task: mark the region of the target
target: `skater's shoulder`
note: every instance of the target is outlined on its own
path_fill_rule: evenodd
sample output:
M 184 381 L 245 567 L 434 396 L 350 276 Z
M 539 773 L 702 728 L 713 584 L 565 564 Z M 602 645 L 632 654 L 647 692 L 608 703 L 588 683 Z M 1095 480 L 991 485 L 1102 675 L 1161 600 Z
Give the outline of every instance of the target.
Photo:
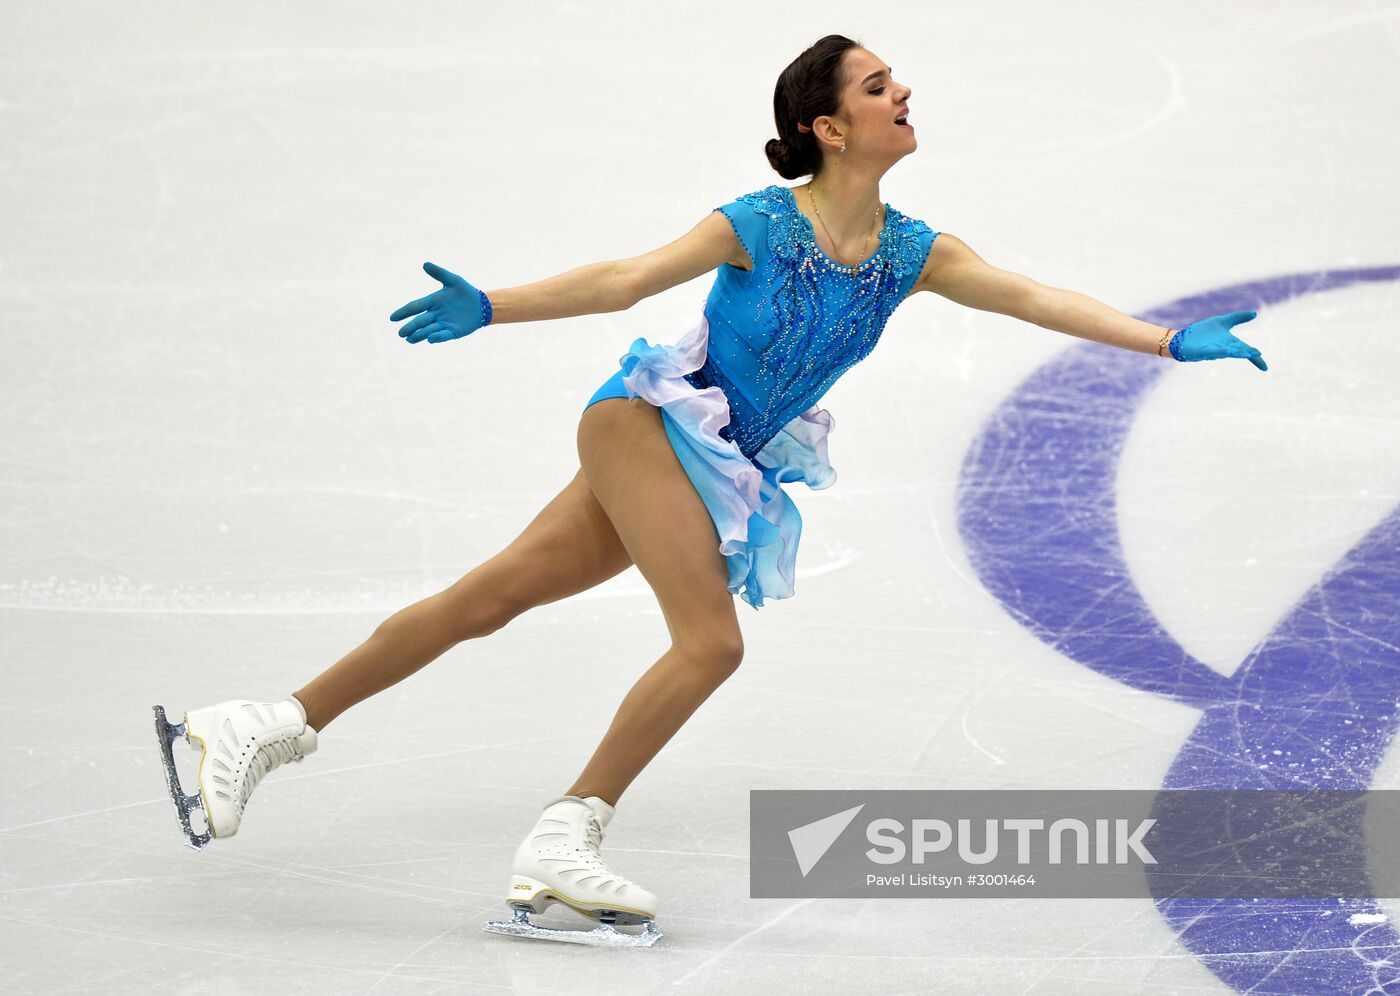
M 922 220 L 902 212 L 891 204 L 886 204 L 890 236 L 889 254 L 895 274 L 900 277 L 919 272 L 923 267 L 933 243 L 940 233 Z
M 723 207 L 739 207 L 746 208 L 756 213 L 772 217 L 784 213 L 791 205 L 791 197 L 786 188 L 776 184 L 773 184 L 763 188 L 738 195 Z
M 773 246 L 784 241 L 786 234 L 785 223 L 788 219 L 786 188 L 776 185 L 738 195 L 733 200 L 717 206 L 712 210 L 722 213 L 728 220 L 747 257 L 742 266 L 736 265 L 738 257 L 730 262 L 734 269 L 752 273 L 763 267 L 771 255 Z

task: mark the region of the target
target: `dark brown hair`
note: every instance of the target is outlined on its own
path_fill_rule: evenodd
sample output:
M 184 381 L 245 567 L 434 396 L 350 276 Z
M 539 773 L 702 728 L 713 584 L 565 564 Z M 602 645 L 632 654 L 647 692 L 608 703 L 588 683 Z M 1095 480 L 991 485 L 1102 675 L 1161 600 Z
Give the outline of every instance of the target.
M 863 45 L 838 33 L 823 37 L 799 55 L 779 76 L 774 94 L 774 114 L 779 138 L 766 141 L 765 152 L 773 169 L 786 179 L 819 174 L 822 164 L 821 148 L 813 133 L 798 131 L 798 121 L 809 126 L 814 117 L 839 114 L 843 84 L 842 62 L 845 52 Z

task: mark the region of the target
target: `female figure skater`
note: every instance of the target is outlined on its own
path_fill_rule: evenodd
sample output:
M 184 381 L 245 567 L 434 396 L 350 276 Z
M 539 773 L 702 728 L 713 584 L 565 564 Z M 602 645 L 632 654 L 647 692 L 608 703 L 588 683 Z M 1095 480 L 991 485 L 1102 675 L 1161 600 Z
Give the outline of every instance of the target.
M 779 137 L 765 146 L 770 163 L 784 179 L 813 178 L 795 189 L 774 184 L 718 207 L 680 239 L 643 256 L 582 267 L 538 283 L 486 293 L 431 262 L 424 267 L 443 287 L 393 312 L 407 343 L 443 343 L 489 325 L 625 310 L 638 301 L 713 270 L 718 271 L 699 323 L 673 346 L 653 346 L 639 337 L 586 406 L 577 429 L 580 470 L 513 543 L 444 590 L 395 613 L 360 646 L 282 702 L 235 701 L 187 712 L 179 725 L 154 708 L 171 794 L 191 846 L 235 835 L 252 790 L 267 771 L 316 751 L 318 737 L 341 712 L 415 672 L 459 642 L 492 634 L 529 609 L 584 591 L 635 565 L 656 594 L 672 644 L 626 695 L 608 731 L 573 786 L 547 805 L 516 853 L 507 899 L 516 921 L 487 926 L 501 932 L 618 944 L 648 944 L 656 939 L 656 896 L 608 869 L 598 854 L 602 835 L 628 785 L 742 660 L 743 644 L 733 593 L 753 605 L 791 596 L 801 519 L 781 485 L 798 481 L 822 489 L 835 479 L 825 451 L 832 418 L 815 404 L 842 373 L 870 353 L 893 309 L 912 292 L 933 291 L 965 306 L 1015 316 L 1039 326 L 1180 362 L 1240 356 L 1267 370 L 1260 353 L 1228 331 L 1254 312 L 1210 317 L 1179 330 L 1152 326 L 1092 300 L 989 265 L 961 241 L 880 202 L 879 179 L 918 145 L 906 118 L 911 92 L 874 53 L 842 35 L 828 35 L 803 52 L 778 78 L 773 104 Z M 530 924 L 527 916 L 558 902 L 600 922 L 596 930 L 551 930 Z M 183 792 L 169 747 L 181 735 L 201 750 L 197 794 Z M 203 808 L 208 829 L 196 834 L 189 821 L 192 809 Z M 640 924 L 643 934 L 616 931 L 614 924 Z

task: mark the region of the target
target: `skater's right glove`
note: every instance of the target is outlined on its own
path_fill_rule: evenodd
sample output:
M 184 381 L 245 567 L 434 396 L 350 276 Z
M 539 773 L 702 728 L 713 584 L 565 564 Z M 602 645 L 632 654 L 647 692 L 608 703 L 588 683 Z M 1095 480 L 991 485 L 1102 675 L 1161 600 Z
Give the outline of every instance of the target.
M 440 290 L 401 306 L 388 317 L 392 323 L 414 315 L 420 316 L 399 329 L 399 335 L 411 344 L 426 340 L 435 343 L 466 336 L 490 323 L 492 318 L 490 301 L 485 294 L 458 275 L 426 261 L 422 266 L 429 275 L 444 284 Z

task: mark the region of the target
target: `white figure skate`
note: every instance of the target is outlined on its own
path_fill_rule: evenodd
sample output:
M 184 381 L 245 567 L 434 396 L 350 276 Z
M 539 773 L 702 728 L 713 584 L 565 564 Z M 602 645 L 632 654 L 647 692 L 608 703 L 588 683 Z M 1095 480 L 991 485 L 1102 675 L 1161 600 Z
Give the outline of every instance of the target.
M 288 760 L 299 761 L 317 749 L 317 732 L 306 723 L 305 709 L 296 698 L 270 703 L 235 700 L 185 713 L 181 724 L 169 724 L 163 706 L 153 706 L 168 788 L 188 845 L 199 850 L 212 839 L 230 837 L 237 833 L 248 798 L 262 777 Z M 180 785 L 170 745 L 180 737 L 200 750 L 197 794 L 187 794 Z M 190 813 L 197 809 L 204 811 L 206 828 L 197 834 L 191 826 Z
M 588 944 L 627 947 L 648 947 L 662 936 L 654 921 L 657 902 L 655 895 L 610 871 L 598 856 L 602 833 L 612 818 L 615 809 L 598 797 L 580 798 L 567 795 L 547 805 L 534 828 L 517 849 L 507 904 L 515 910 L 513 921 L 490 921 L 483 926 L 489 932 Z M 593 931 L 539 927 L 528 920 L 529 913 L 541 914 L 557 902 L 599 923 Z M 644 925 L 641 934 L 616 930 L 617 925 Z

